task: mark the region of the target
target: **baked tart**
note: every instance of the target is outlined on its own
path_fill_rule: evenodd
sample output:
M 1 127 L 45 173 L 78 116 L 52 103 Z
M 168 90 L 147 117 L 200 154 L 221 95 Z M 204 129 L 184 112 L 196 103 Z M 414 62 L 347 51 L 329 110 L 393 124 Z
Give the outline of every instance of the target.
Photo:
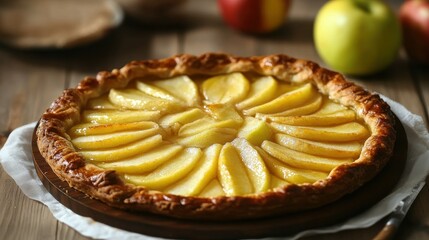
M 323 68 L 315 63 L 282 55 L 239 57 L 223 54 L 208 53 L 198 56 L 184 54 L 158 60 L 135 61 L 110 72 L 100 72 L 95 78 L 87 77 L 75 88 L 65 90 L 42 115 L 36 132 L 39 151 L 58 177 L 74 188 L 109 205 L 126 210 L 148 212 L 178 218 L 219 220 L 230 219 L 250 219 L 302 211 L 327 205 L 358 189 L 379 173 L 390 159 L 396 138 L 394 117 L 388 105 L 379 97 L 348 81 L 340 74 Z

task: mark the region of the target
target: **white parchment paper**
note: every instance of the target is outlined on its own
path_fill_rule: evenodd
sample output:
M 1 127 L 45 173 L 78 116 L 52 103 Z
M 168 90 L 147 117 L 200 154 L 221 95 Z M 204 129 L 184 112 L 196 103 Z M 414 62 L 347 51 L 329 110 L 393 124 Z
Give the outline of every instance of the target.
M 85 236 L 100 239 L 120 239 L 124 240 L 159 239 L 154 237 L 134 233 L 115 228 L 95 221 L 90 218 L 77 215 L 57 201 L 50 194 L 43 186 L 36 173 L 32 160 L 31 140 L 33 131 L 36 123 L 31 123 L 18 128 L 12 132 L 4 146 L 0 151 L 0 162 L 5 170 L 15 181 L 25 195 L 30 198 L 40 202 L 47 206 L 50 210 L 55 218 L 73 228 Z M 363 213 L 336 225 L 318 229 L 310 229 L 282 239 L 296 239 L 300 237 L 317 234 L 337 232 L 343 230 L 350 229 L 365 228 L 374 224 L 394 210 L 397 205 L 406 197 L 414 191 L 419 191 L 423 187 L 425 178 L 429 172 L 429 134 L 421 117 L 411 113 L 404 107 L 398 103 L 387 98 L 383 97 L 385 101 L 389 104 L 404 126 L 407 135 L 408 143 L 408 159 L 401 179 L 393 191 L 381 201 Z

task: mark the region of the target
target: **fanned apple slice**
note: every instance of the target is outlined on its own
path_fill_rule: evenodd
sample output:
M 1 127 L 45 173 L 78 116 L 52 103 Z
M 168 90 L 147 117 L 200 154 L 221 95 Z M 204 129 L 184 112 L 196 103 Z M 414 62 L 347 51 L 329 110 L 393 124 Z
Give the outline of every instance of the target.
M 69 135 L 73 137 L 79 136 L 96 135 L 105 134 L 123 131 L 140 130 L 155 128 L 159 127 L 157 123 L 150 121 L 138 121 L 140 122 L 123 123 L 101 124 L 87 123 L 83 123 L 73 126 L 69 131 Z
M 159 111 L 144 111 L 122 110 L 84 110 L 82 116 L 82 122 L 88 122 L 100 124 L 122 123 L 126 123 L 142 121 L 156 121 L 161 115 Z
M 216 178 L 212 180 L 207 185 L 201 192 L 198 196 L 201 197 L 212 197 L 225 196 L 225 192 L 224 192 L 222 187 L 218 180 Z
M 118 107 L 112 104 L 108 98 L 108 95 L 104 95 L 104 96 L 96 98 L 89 99 L 86 105 L 86 109 L 118 109 Z
M 219 158 L 218 171 L 218 178 L 221 185 L 223 189 L 227 196 L 231 196 L 244 195 L 252 193 L 253 191 L 252 183 L 247 174 L 246 168 L 239 154 L 235 148 L 231 143 L 227 143 L 222 147 Z
M 176 135 L 181 127 L 186 124 L 196 121 L 198 119 L 202 118 L 206 115 L 205 112 L 198 108 L 192 108 L 192 109 L 177 113 L 166 115 L 159 120 L 159 122 L 160 126 L 173 135 Z
M 120 173 L 131 174 L 140 174 L 150 172 L 176 155 L 184 148 L 179 145 L 163 145 L 156 148 L 146 152 L 142 155 L 138 155 L 133 157 L 124 159 L 120 161 L 104 163 L 100 163 L 97 165 L 103 168 L 115 170 Z
M 246 99 L 236 104 L 236 107 L 241 110 L 242 109 L 250 108 L 267 102 L 274 98 L 276 93 L 278 89 L 278 83 L 273 77 L 269 76 L 264 76 L 259 78 L 254 82 L 250 86 L 250 90 L 248 95 Z
M 165 192 L 170 193 L 177 195 L 190 196 L 195 196 L 199 194 L 202 190 L 210 181 L 216 177 L 217 172 L 218 160 L 220 152 L 222 145 L 218 144 L 214 144 L 204 150 L 204 154 L 193 169 L 189 174 L 179 181 L 171 185 L 164 190 Z
M 197 85 L 187 76 L 182 75 L 173 78 L 151 82 L 151 84 L 166 91 L 171 95 L 181 100 L 187 104 L 187 106 L 196 106 L 200 104 L 200 99 Z
M 271 101 L 254 107 L 249 109 L 243 110 L 244 114 L 249 116 L 254 115 L 257 113 L 261 113 L 268 114 L 282 112 L 296 107 L 301 106 L 314 96 L 317 93 L 313 86 L 309 83 L 308 83 L 293 91 L 287 92 Z
M 144 93 L 138 90 L 134 89 L 124 89 L 120 90 L 116 89 L 111 89 L 109 93 L 109 100 L 114 104 L 121 107 L 129 109 L 137 110 L 154 111 L 169 112 L 173 112 L 181 109 L 183 107 L 176 102 L 160 99 Z
M 289 183 L 299 184 L 304 183 L 313 183 L 319 180 L 324 179 L 329 175 L 325 172 L 313 171 L 311 170 L 295 168 L 288 166 L 282 162 L 273 157 L 260 148 L 256 148 L 260 154 L 265 161 L 267 168 L 276 176 L 285 181 Z
M 243 138 L 249 141 L 251 144 L 259 146 L 264 140 L 270 139 L 272 135 L 272 131 L 269 125 L 265 122 L 252 117 L 245 117 L 244 123 L 242 127 L 243 128 L 240 128 L 238 133 L 238 137 Z
M 276 175 L 271 175 L 271 184 L 270 189 L 273 189 L 282 187 L 289 184 L 288 182 L 280 178 L 275 176 Z
M 356 158 L 360 155 L 363 145 L 362 143 L 358 142 L 332 143 L 319 142 L 296 138 L 285 134 L 276 134 L 275 137 L 276 142 L 283 146 L 287 147 L 294 150 L 315 155 L 327 157 L 342 158 Z
M 177 102 L 181 102 L 181 99 L 179 99 L 173 96 L 164 90 L 146 83 L 139 81 L 137 81 L 136 84 L 137 89 L 148 95 L 158 98 L 160 98 L 169 101 Z
M 208 79 L 203 82 L 201 88 L 202 88 L 202 92 L 206 100 L 211 103 L 235 103 L 245 98 L 249 90 L 250 86 L 248 79 L 241 73 L 236 72 L 224 75 L 215 76 Z
M 350 110 L 343 110 L 345 111 L 340 111 L 328 114 L 315 114 L 300 116 L 289 116 L 285 117 L 281 116 L 269 116 L 265 117 L 270 121 L 284 124 L 300 126 L 324 126 L 337 125 L 346 123 L 351 122 L 356 120 L 356 115 L 354 111 Z
M 227 119 L 231 119 L 235 121 L 239 124 L 243 123 L 243 119 L 241 116 L 236 110 L 234 106 L 230 104 L 207 104 L 205 107 L 206 110 L 214 119 L 219 121 Z
M 324 101 L 324 102 L 321 107 L 315 114 L 321 114 L 319 115 L 327 114 L 331 114 L 336 112 L 348 110 L 348 108 L 340 104 L 333 101 Z
M 135 131 L 128 131 L 112 133 L 99 135 L 81 136 L 73 139 L 71 141 L 75 147 L 79 149 L 86 150 L 92 150 L 103 149 L 122 146 L 153 135 L 160 133 L 160 128 L 159 127 L 155 128 L 148 129 Z
M 116 161 L 143 153 L 152 149 L 158 146 L 162 143 L 162 136 L 159 134 L 153 136 L 133 143 L 126 146 L 108 149 L 104 150 L 86 151 L 79 152 L 84 156 L 86 160 L 90 161 L 101 162 L 107 162 Z
M 270 114 L 266 114 L 258 113 L 255 116 L 256 118 L 264 120 L 268 117 L 290 116 L 298 116 L 307 115 L 315 112 L 319 110 L 322 105 L 323 99 L 322 95 L 320 94 L 316 94 L 315 96 L 302 106 L 301 106 L 287 110 L 282 112 Z
M 160 190 L 165 187 L 173 183 L 187 175 L 195 166 L 202 155 L 202 151 L 198 148 L 185 148 L 182 152 L 178 153 L 175 157 L 164 163 L 153 171 L 145 175 L 135 175 L 125 174 L 124 177 L 127 181 L 136 185 L 144 186 L 150 189 Z
M 181 138 L 181 137 L 177 138 L 176 142 L 184 146 L 195 147 L 205 148 L 214 144 L 223 144 L 227 142 L 232 141 L 236 136 L 238 130 L 231 128 L 210 128 L 198 133 Z
M 334 168 L 342 164 L 349 163 L 353 161 L 353 159 L 349 158 L 340 159 L 321 157 L 308 154 L 292 150 L 288 148 L 270 141 L 264 141 L 261 146 L 264 150 L 272 156 L 291 166 L 298 168 L 309 169 L 317 171 L 329 172 Z
M 235 120 L 234 119 L 230 119 L 219 121 L 217 121 L 209 117 L 205 117 L 184 125 L 184 126 L 179 129 L 178 136 L 182 137 L 191 136 L 199 133 L 206 130 L 216 128 L 236 128 L 240 126 L 241 124 Z
M 231 143 L 236 149 L 242 160 L 246 168 L 248 177 L 251 181 L 253 187 L 253 191 L 256 193 L 265 192 L 270 186 L 270 174 L 267 169 L 262 158 L 256 150 L 246 139 L 240 138 L 236 138 Z
M 294 126 L 272 122 L 270 124 L 272 127 L 280 132 L 285 133 L 292 136 L 305 139 L 317 141 L 324 141 L 341 142 L 356 141 L 361 140 L 367 138 L 370 134 L 368 130 L 363 126 L 356 122 L 348 123 L 335 126 L 325 127 L 316 127 L 298 126 Z

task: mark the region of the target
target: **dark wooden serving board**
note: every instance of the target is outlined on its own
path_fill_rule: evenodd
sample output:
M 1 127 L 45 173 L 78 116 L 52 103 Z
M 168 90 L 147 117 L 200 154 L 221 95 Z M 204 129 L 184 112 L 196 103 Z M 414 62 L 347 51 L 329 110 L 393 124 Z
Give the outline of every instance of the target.
M 223 239 L 254 238 L 284 236 L 308 229 L 327 226 L 337 223 L 353 216 L 367 209 L 390 193 L 401 176 L 407 157 L 407 140 L 405 130 L 397 118 L 397 138 L 392 159 L 379 175 L 371 181 L 356 191 L 329 205 L 313 210 L 276 217 L 244 221 L 227 221 L 223 222 L 183 220 L 150 214 L 130 212 L 111 207 L 80 192 L 70 187 L 57 177 L 41 155 L 38 149 L 35 134 L 33 134 L 32 144 L 33 158 L 36 171 L 44 186 L 59 202 L 79 215 L 90 217 L 99 222 L 122 229 L 147 235 L 166 238 L 203 239 Z

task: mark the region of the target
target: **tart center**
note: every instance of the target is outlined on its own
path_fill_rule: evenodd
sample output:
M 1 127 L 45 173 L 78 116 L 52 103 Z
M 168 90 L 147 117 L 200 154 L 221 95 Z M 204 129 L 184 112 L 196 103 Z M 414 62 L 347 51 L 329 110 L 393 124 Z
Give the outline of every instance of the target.
M 90 100 L 83 111 L 81 123 L 71 128 L 69 134 L 75 147 L 88 162 L 102 168 L 115 170 L 126 182 L 151 189 L 179 195 L 204 197 L 225 195 L 230 196 L 262 193 L 286 184 L 312 183 L 326 178 L 331 170 L 340 165 L 352 162 L 359 157 L 363 144 L 370 134 L 368 128 L 363 125 L 354 111 L 330 100 L 319 92 L 309 83 L 292 85 L 269 76 L 247 76 L 240 72 L 194 80 L 186 76 L 151 81 L 135 80 L 124 89 L 112 89 L 105 95 Z

